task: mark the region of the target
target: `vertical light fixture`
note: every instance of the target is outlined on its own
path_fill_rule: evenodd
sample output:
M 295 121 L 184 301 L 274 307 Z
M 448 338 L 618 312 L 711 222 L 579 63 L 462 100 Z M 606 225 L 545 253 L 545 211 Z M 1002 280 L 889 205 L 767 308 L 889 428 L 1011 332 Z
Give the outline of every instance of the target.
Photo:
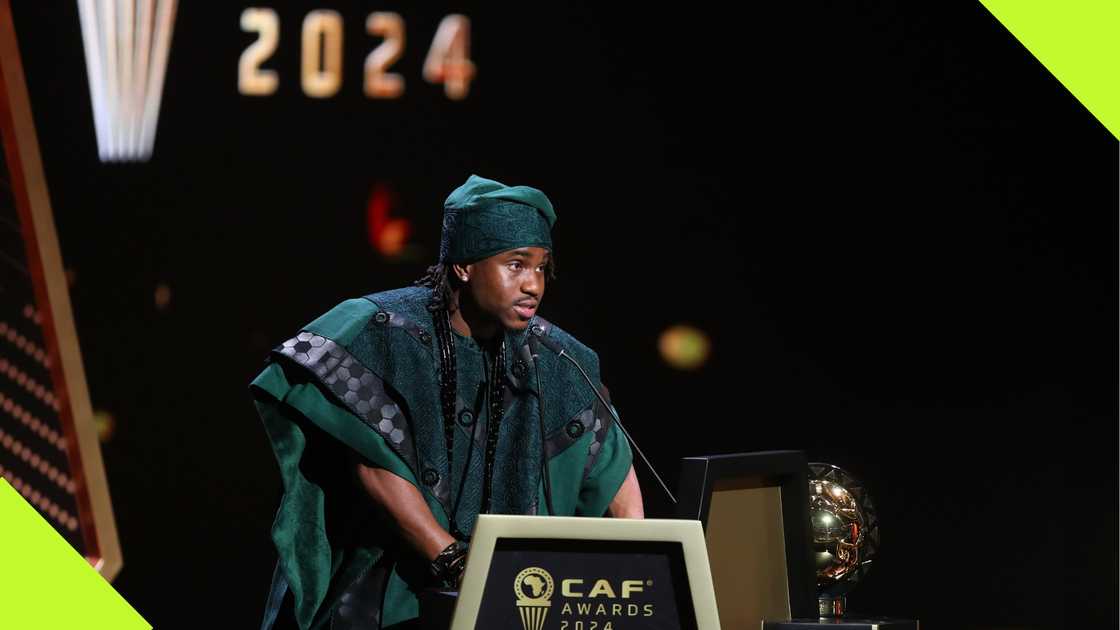
M 77 0 L 100 160 L 104 162 L 148 160 L 152 154 L 177 4 L 176 0 Z

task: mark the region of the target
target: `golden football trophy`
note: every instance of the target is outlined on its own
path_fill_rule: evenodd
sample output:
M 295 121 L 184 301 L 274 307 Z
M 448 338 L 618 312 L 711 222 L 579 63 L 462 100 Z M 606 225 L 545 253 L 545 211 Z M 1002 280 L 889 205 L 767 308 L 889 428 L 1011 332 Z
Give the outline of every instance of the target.
M 823 618 L 842 618 L 847 610 L 847 595 L 869 570 L 879 545 L 878 520 L 873 503 L 861 484 L 843 469 L 827 463 L 809 463 L 809 497 L 812 540 L 817 576 L 817 587 L 819 615 Z

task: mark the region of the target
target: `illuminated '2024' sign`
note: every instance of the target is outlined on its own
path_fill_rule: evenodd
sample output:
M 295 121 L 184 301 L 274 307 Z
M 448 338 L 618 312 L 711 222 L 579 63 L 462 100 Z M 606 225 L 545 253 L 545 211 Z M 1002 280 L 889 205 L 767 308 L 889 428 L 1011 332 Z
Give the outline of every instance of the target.
M 331 10 L 314 10 L 307 14 L 302 24 L 300 81 L 303 92 L 312 98 L 328 98 L 338 93 L 343 81 L 342 63 L 343 19 L 338 12 Z M 470 24 L 468 17 L 460 15 L 447 15 L 440 23 L 423 66 L 423 78 L 429 82 L 443 84 L 448 98 L 458 101 L 466 97 L 476 68 L 469 58 Z M 392 12 L 373 12 L 366 19 L 366 32 L 383 39 L 367 56 L 364 63 L 363 91 L 368 98 L 391 99 L 402 97 L 405 89 L 405 77 L 388 70 L 400 59 L 405 47 L 405 25 L 402 16 Z M 248 8 L 241 14 L 240 23 L 242 31 L 258 33 L 258 38 L 243 51 L 238 64 L 238 91 L 244 95 L 267 96 L 276 92 L 280 79 L 279 72 L 260 68 L 275 53 L 279 39 L 279 17 L 272 8 Z

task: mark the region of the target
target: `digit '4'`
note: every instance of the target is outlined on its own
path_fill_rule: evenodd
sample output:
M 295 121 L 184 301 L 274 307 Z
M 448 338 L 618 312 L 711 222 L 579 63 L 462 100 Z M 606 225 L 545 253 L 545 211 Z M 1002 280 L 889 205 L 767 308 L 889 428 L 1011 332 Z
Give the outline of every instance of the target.
M 443 83 L 447 97 L 453 100 L 463 100 L 467 95 L 471 82 L 476 72 L 475 66 L 469 57 L 470 33 L 470 20 L 463 15 L 453 14 L 445 17 L 440 23 L 423 66 L 423 75 L 426 81 L 434 84 Z

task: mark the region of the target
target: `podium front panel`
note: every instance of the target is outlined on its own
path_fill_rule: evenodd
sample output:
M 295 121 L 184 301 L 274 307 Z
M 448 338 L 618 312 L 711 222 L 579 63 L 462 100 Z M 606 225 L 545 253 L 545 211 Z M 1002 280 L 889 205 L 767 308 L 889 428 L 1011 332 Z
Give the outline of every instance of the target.
M 474 530 L 464 575 L 451 626 L 452 630 L 610 630 L 653 629 L 719 630 L 720 626 L 701 522 L 684 519 L 629 519 L 495 515 L 480 515 Z
M 653 630 L 696 630 L 697 624 L 691 601 L 681 545 L 674 542 L 499 538 L 496 542 L 476 627 L 517 630 L 626 630 L 639 628 Z

